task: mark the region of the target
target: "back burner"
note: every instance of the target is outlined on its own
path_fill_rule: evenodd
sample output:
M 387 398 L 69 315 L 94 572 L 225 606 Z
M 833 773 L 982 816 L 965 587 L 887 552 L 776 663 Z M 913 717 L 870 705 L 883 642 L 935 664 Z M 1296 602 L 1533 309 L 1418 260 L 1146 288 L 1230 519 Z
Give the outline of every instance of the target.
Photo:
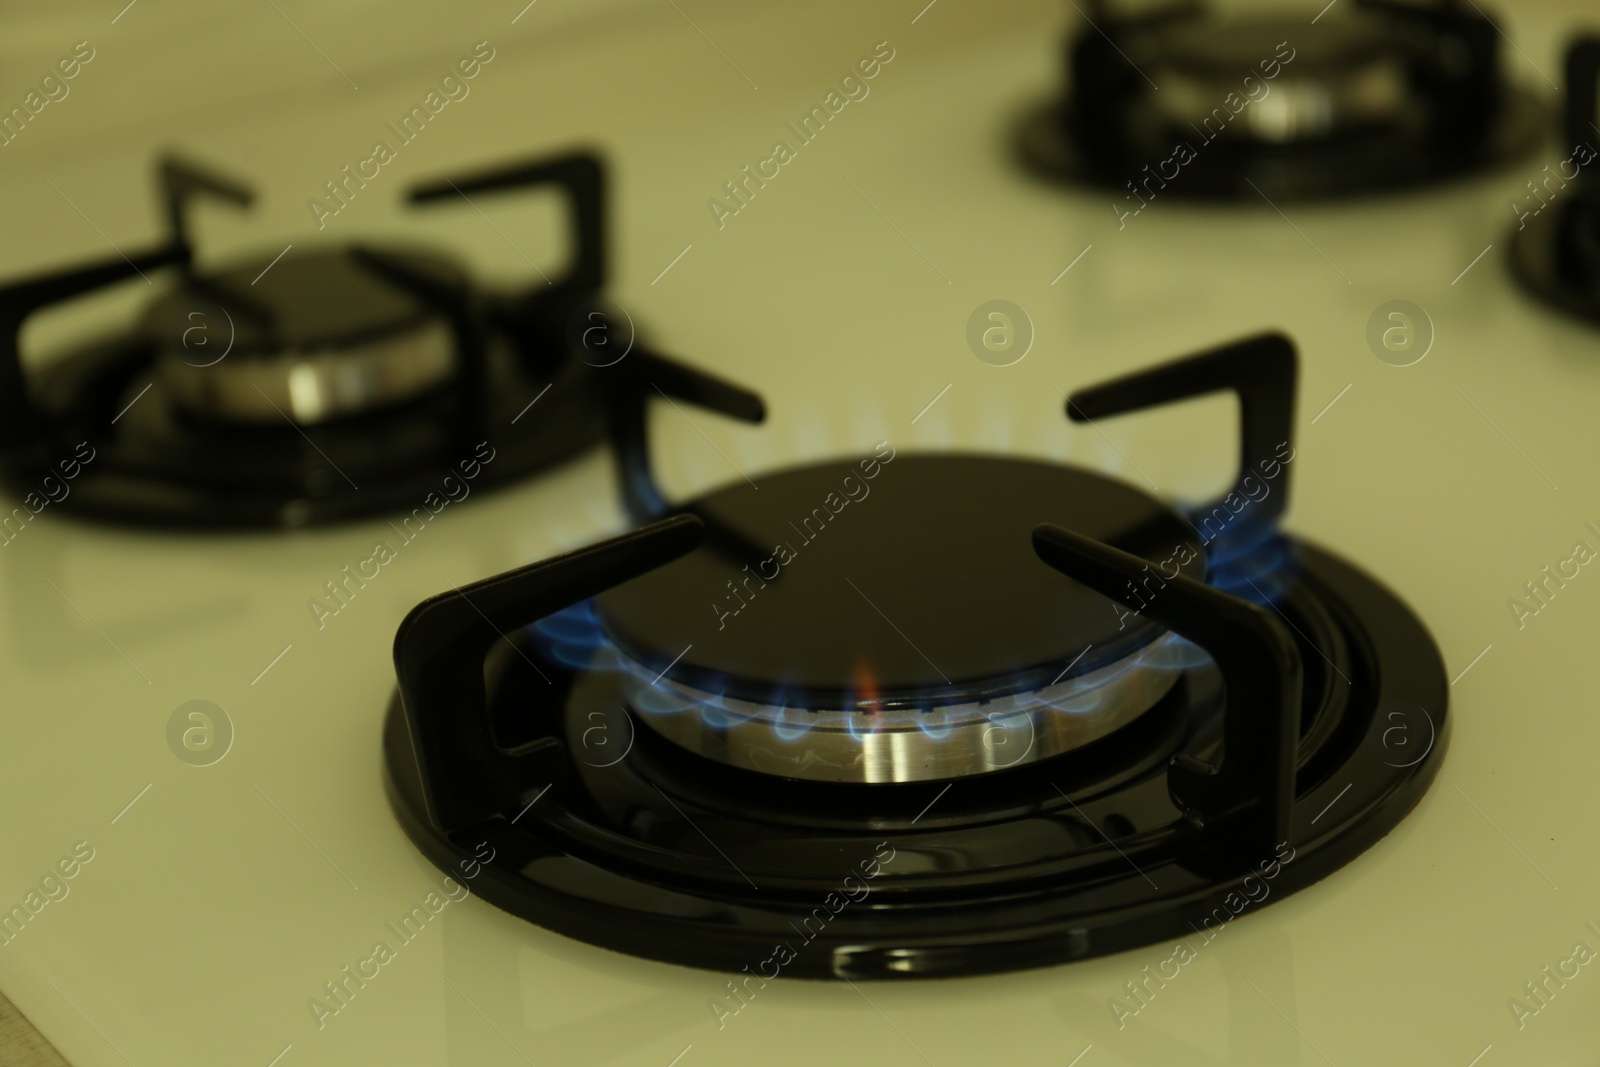
M 158 173 L 168 232 L 164 244 L 133 256 L 41 276 L 0 288 L 0 475 L 29 508 L 60 465 L 70 461 L 76 481 L 56 506 L 90 516 L 137 523 L 209 527 L 299 526 L 422 506 L 467 474 L 479 488 L 514 483 L 588 448 L 609 434 L 625 448 L 641 415 L 643 382 L 698 383 L 705 379 L 650 352 L 601 294 L 606 278 L 605 173 L 597 156 L 579 154 L 527 162 L 417 186 L 407 196 L 414 205 L 476 207 L 472 197 L 553 185 L 567 200 L 573 253 L 564 272 L 503 293 L 485 288 L 446 251 L 398 242 L 290 247 L 214 266 L 197 265 L 187 222 L 192 203 L 203 197 L 247 206 L 254 196 L 244 185 L 174 158 L 161 161 Z M 38 310 L 131 278 L 151 281 L 158 270 L 171 275 L 132 329 L 78 347 L 25 374 L 16 341 L 23 323 Z
M 1477 6 L 1452 0 L 1354 0 L 1305 17 L 1255 13 L 1215 14 L 1198 1 L 1169 3 L 1136 14 L 1123 12 L 1124 4 L 1104 0 L 1086 5 L 1086 21 L 1066 42 L 1068 87 L 1063 97 L 1031 111 L 1020 129 L 1018 143 L 1024 163 L 1045 177 L 1110 188 L 1126 199 L 1124 210 L 1137 210 L 1157 196 L 1280 201 L 1359 195 L 1443 180 L 1532 152 L 1541 140 L 1543 112 L 1530 95 L 1508 84 L 1501 71 L 1499 30 Z

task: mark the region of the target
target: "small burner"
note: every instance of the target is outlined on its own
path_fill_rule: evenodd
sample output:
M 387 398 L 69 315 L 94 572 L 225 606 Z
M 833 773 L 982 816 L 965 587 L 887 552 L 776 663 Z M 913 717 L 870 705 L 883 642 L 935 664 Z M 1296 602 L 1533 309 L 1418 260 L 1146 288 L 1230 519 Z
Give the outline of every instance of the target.
M 606 275 L 603 167 L 596 157 L 578 153 L 435 182 L 410 190 L 408 200 L 419 205 L 459 205 L 466 197 L 554 184 L 569 201 L 573 250 L 566 272 L 516 292 L 487 292 L 447 253 L 410 245 L 296 247 L 215 268 L 196 266 L 186 223 L 189 207 L 202 195 L 246 206 L 253 194 L 240 184 L 177 160 L 163 160 L 159 173 L 170 237 L 165 246 L 123 259 L 32 279 L 0 289 L 0 474 L 18 495 L 37 493 L 41 481 L 74 455 L 75 486 L 57 507 L 119 521 L 206 527 L 294 526 L 425 507 L 468 490 L 513 483 L 612 436 L 627 453 L 643 408 L 637 391 L 652 374 L 701 390 L 719 385 L 646 350 L 599 297 Z M 25 377 L 16 343 L 22 325 L 35 311 L 161 267 L 176 275 L 132 331 L 66 351 Z
M 226 423 L 281 426 L 285 418 L 302 427 L 370 413 L 439 389 L 454 377 L 457 359 L 449 321 L 438 309 L 387 281 L 345 248 L 286 253 L 281 260 L 255 259 L 185 281 L 151 304 L 143 324 L 155 347 L 157 371 L 176 403 L 189 417 Z M 395 250 L 384 254 L 407 262 L 418 273 L 434 275 L 445 289 L 465 287 L 466 272 L 441 256 Z M 224 356 L 222 338 L 209 339 L 203 348 L 190 343 L 199 331 L 219 333 L 226 322 L 231 343 Z
M 1514 275 L 1528 291 L 1551 306 L 1600 324 L 1600 101 L 1600 37 L 1587 37 L 1573 42 L 1566 60 L 1567 93 L 1563 126 L 1563 160 L 1547 168 L 1518 195 L 1517 226 L 1512 235 L 1510 258 Z
M 1232 492 L 1190 521 L 1142 493 L 1085 470 L 985 455 L 875 455 L 777 472 L 672 509 L 652 482 L 639 423 L 622 451 L 626 503 L 645 528 L 424 601 L 402 623 L 394 645 L 399 687 L 383 732 L 389 798 L 406 833 L 442 869 L 480 874 L 474 890 L 503 909 L 574 938 L 652 959 L 737 973 L 784 950 L 783 973 L 823 979 L 946 976 L 1037 967 L 1176 937 L 1321 880 L 1379 839 L 1411 810 L 1438 771 L 1448 729 L 1446 674 L 1426 629 L 1390 591 L 1327 552 L 1276 531 L 1288 494 L 1296 356 L 1287 339 L 1266 335 L 1074 393 L 1067 414 L 1081 422 L 1229 389 L 1241 400 L 1241 469 Z M 730 414 L 754 414 L 760 401 L 730 386 L 660 374 L 657 385 Z M 815 502 L 830 514 L 811 533 L 783 530 Z
M 1534 150 L 1540 139 L 1540 110 L 1530 96 L 1502 82 L 1498 32 L 1486 15 L 1445 0 L 1420 4 L 1357 0 L 1354 10 L 1327 11 L 1313 23 L 1272 14 L 1213 15 L 1197 3 L 1174 4 L 1140 15 L 1119 16 L 1108 4 L 1091 5 L 1090 23 L 1067 43 L 1070 95 L 1029 115 L 1018 142 L 1026 163 L 1045 176 L 1107 186 L 1129 195 L 1129 207 L 1138 209 L 1155 197 L 1313 199 L 1413 185 L 1487 167 Z

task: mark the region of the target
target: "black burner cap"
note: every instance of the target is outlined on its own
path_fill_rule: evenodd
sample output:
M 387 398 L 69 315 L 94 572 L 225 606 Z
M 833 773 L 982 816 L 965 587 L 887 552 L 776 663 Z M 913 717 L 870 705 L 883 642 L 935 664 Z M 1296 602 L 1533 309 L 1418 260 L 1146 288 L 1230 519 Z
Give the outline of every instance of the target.
M 714 532 L 704 547 L 597 598 L 597 610 L 608 631 L 628 655 L 684 684 L 757 702 L 813 700 L 826 707 L 876 697 L 892 705 L 986 697 L 1040 686 L 1111 663 L 1150 643 L 1163 631 L 1084 587 L 1065 581 L 1037 558 L 1029 538 L 1040 521 L 1062 525 L 1150 560 L 1150 595 L 1160 596 L 1161 570 L 1203 579 L 1205 556 L 1192 527 L 1176 511 L 1135 489 L 1091 472 L 1018 459 L 971 455 L 900 455 L 884 444 L 876 456 L 856 462 L 831 462 L 780 472 L 718 491 L 692 506 Z
M 187 332 L 196 325 L 195 314 L 212 315 L 218 307 L 227 308 L 233 329 L 233 354 L 246 355 L 347 348 L 419 326 L 438 315 L 434 309 L 361 264 L 347 248 L 337 246 L 288 252 L 275 262 L 270 256 L 255 257 L 185 279 L 150 305 L 145 318 L 146 334 L 165 349 L 184 348 Z M 412 248 L 385 250 L 448 284 L 460 284 L 464 270 L 446 256 Z

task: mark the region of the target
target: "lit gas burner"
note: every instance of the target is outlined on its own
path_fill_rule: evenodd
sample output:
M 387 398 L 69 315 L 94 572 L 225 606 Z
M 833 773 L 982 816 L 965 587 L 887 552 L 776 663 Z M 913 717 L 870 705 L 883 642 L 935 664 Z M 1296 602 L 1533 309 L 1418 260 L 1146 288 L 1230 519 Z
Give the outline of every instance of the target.
M 1128 197 L 1125 210 L 1135 212 L 1159 197 L 1304 199 L 1357 194 L 1417 184 L 1485 168 L 1537 148 L 1542 112 L 1531 96 L 1505 83 L 1500 70 L 1498 29 L 1477 7 L 1446 0 L 1417 3 L 1359 0 L 1310 18 L 1265 14 L 1212 14 L 1200 3 L 1175 3 L 1140 14 L 1122 14 L 1114 3 L 1088 4 L 1087 23 L 1067 41 L 1068 94 L 1029 115 L 1018 141 L 1025 161 L 1045 176 L 1109 187 Z
M 1388 590 L 1331 554 L 1277 530 L 1289 494 L 1296 357 L 1286 338 L 1264 335 L 1073 394 L 1068 416 L 1096 420 L 1226 389 L 1240 395 L 1241 471 L 1224 499 L 1189 515 L 1094 471 L 996 456 L 898 454 L 886 442 L 864 459 L 781 470 L 671 509 L 654 489 L 642 448 L 630 453 L 629 510 L 655 520 L 640 530 L 425 601 L 401 625 L 394 648 L 400 686 L 384 732 L 391 801 L 409 836 L 442 868 L 489 872 L 476 890 L 505 910 L 579 939 L 650 958 L 733 971 L 797 941 L 785 973 L 851 977 L 946 975 L 1023 968 L 1104 953 L 1178 935 L 1271 878 L 1273 900 L 1322 878 L 1393 828 L 1427 788 L 1443 756 L 1448 689 L 1439 655 L 1422 624 Z M 822 928 L 799 935 L 793 925 L 855 869 L 872 869 L 872 907 L 832 909 Z M 724 385 L 699 395 L 732 414 L 756 399 Z
M 621 670 L 626 697 L 651 728 L 699 755 L 751 770 L 824 781 L 899 782 L 940 779 L 1018 765 L 1086 745 L 1149 710 L 1178 678 L 1162 629 L 1134 613 L 1116 611 L 1087 589 L 1041 580 L 1041 565 L 1026 539 L 1014 536 L 1044 518 L 1076 528 L 1198 580 L 1205 575 L 1204 548 L 1184 517 L 1129 487 L 1083 470 L 987 456 L 897 455 L 887 443 L 870 459 L 786 470 L 763 478 L 759 492 L 742 483 L 700 500 L 696 514 L 766 550 L 758 558 L 707 548 L 595 598 L 596 641 Z M 961 521 L 946 513 L 952 499 L 984 521 Z M 1143 595 L 1154 596 L 1165 580 L 1153 566 Z
M 1578 40 L 1569 49 L 1566 65 L 1567 89 L 1563 126 L 1562 160 L 1547 166 L 1519 192 L 1510 255 L 1514 276 L 1535 296 L 1556 308 L 1600 323 L 1600 102 L 1600 38 L 1591 37 Z
M 665 368 L 599 298 L 606 277 L 604 171 L 595 156 L 572 155 L 426 184 L 408 192 L 410 203 L 474 208 L 469 198 L 553 184 L 569 200 L 573 253 L 565 272 L 511 292 L 488 291 L 447 253 L 408 244 L 294 246 L 214 267 L 196 265 L 186 215 L 199 196 L 247 205 L 253 196 L 243 185 L 175 160 L 163 161 L 159 173 L 170 237 L 155 250 L 17 283 L 0 290 L 0 454 L 5 480 L 20 495 L 31 494 L 65 457 L 86 458 L 58 507 L 116 520 L 200 526 L 293 526 L 423 506 L 466 478 L 477 488 L 508 484 L 563 460 L 630 424 L 641 367 Z M 25 376 L 16 343 L 23 322 L 43 308 L 161 268 L 176 274 L 131 330 L 60 355 Z

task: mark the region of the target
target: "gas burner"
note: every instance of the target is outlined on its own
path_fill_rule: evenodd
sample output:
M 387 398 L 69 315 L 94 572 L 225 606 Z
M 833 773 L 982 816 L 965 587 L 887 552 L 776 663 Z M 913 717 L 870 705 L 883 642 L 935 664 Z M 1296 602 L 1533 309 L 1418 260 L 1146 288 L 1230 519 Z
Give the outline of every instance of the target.
M 143 325 L 144 336 L 156 339 L 155 372 L 184 417 L 224 425 L 308 426 L 369 414 L 413 400 L 443 387 L 454 377 L 457 358 L 448 320 L 440 311 L 381 275 L 356 250 L 334 247 L 286 257 L 280 263 L 244 262 L 180 284 L 150 304 Z M 466 272 L 445 258 L 414 251 L 400 254 L 411 270 L 435 276 L 445 288 L 464 289 Z M 196 321 L 232 324 L 229 358 L 205 350 L 221 346 L 210 338 L 204 346 L 184 342 L 197 336 Z M 238 319 L 213 293 L 249 293 Z
M 478 488 L 509 483 L 570 457 L 612 432 L 624 445 L 643 402 L 632 395 L 651 374 L 694 384 L 700 376 L 647 351 L 599 295 L 605 280 L 604 172 L 598 157 L 576 154 L 421 185 L 407 194 L 411 204 L 453 203 L 472 195 L 554 184 L 570 201 L 574 253 L 564 274 L 509 293 L 487 292 L 451 257 L 435 249 L 399 244 L 298 247 L 205 269 L 196 265 L 187 226 L 188 209 L 202 195 L 246 206 L 253 194 L 240 184 L 176 159 L 163 160 L 158 171 L 170 236 L 154 251 L 14 283 L 0 293 L 0 473 L 16 494 L 37 497 L 59 463 L 72 462 L 74 483 L 57 505 L 86 515 L 146 523 L 217 527 L 291 526 L 432 505 L 466 474 Z M 16 340 L 24 320 L 47 306 L 165 267 L 177 275 L 127 334 L 87 344 L 24 376 Z
M 1447 683 L 1439 654 L 1423 625 L 1389 590 L 1328 552 L 1278 531 L 1289 490 L 1296 355 L 1288 339 L 1268 334 L 1074 393 L 1066 413 L 1083 422 L 1228 389 L 1240 397 L 1242 466 L 1232 492 L 1188 516 L 1135 489 L 1084 469 L 980 455 L 897 455 L 886 443 L 863 460 L 786 469 L 672 509 L 653 487 L 643 449 L 630 452 L 629 510 L 656 520 L 639 530 L 427 600 L 407 615 L 394 642 L 399 685 L 383 738 L 390 800 L 406 832 L 433 861 L 509 912 L 581 940 L 649 958 L 752 975 L 869 978 L 968 974 L 1043 966 L 1187 934 L 1317 881 L 1370 846 L 1403 818 L 1433 780 L 1445 747 Z
M 1519 197 L 1517 228 L 1513 231 L 1510 256 L 1513 273 L 1526 289 L 1548 304 L 1594 322 L 1600 322 L 1600 102 L 1600 37 L 1589 37 L 1573 42 L 1566 60 L 1567 94 L 1563 122 L 1565 159 L 1552 167 L 1547 165 L 1538 180 L 1527 182 L 1527 192 Z
M 1261 13 L 1214 14 L 1198 2 L 1179 2 L 1139 14 L 1120 14 L 1106 1 L 1089 5 L 1087 24 L 1067 41 L 1067 97 L 1031 111 L 1020 129 L 1018 145 L 1025 163 L 1047 177 L 1108 187 L 1128 197 L 1119 218 L 1164 195 L 1206 199 L 1318 199 L 1417 185 L 1487 168 L 1533 151 L 1541 141 L 1542 110 L 1531 95 L 1504 82 L 1499 65 L 1499 29 L 1475 6 L 1448 0 L 1356 0 L 1352 9 L 1327 10 L 1314 21 Z

